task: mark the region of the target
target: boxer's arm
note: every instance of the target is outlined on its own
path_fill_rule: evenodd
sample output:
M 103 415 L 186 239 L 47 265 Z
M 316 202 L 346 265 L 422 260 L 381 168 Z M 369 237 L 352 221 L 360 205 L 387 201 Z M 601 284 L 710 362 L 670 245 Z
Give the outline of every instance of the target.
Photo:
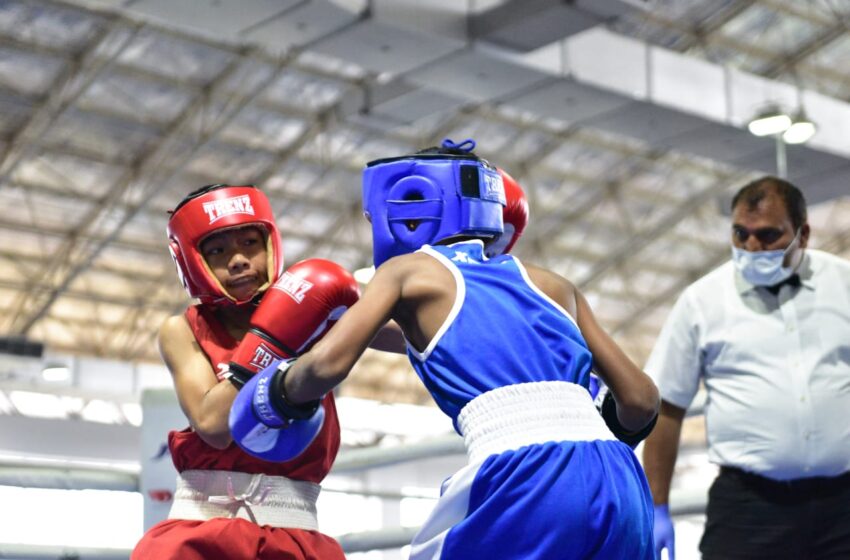
M 671 404 L 666 401 L 662 401 L 657 424 L 654 430 L 645 441 L 643 452 L 643 461 L 645 470 L 655 504 L 668 504 L 670 487 L 678 450 L 682 426 L 686 410 Z
M 616 403 L 616 415 L 622 428 L 628 432 L 638 432 L 652 422 L 657 416 L 660 404 L 659 392 L 652 379 L 635 364 L 629 358 L 598 323 L 587 301 L 579 291 L 574 289 L 577 313 L 576 320 L 593 356 L 594 369 L 608 387 Z
M 531 266 L 527 266 L 530 277 L 537 286 L 573 316 L 593 356 L 594 370 L 608 387 L 616 403 L 616 415 L 624 432 L 637 432 L 649 424 L 656 417 L 660 403 L 659 393 L 652 379 L 635 365 L 598 323 L 586 299 L 572 283 L 560 276 L 547 270 Z
M 369 348 L 386 352 L 390 352 L 400 354 L 406 354 L 406 343 L 401 328 L 396 322 L 391 320 L 381 328 L 369 344 Z
M 643 464 L 654 502 L 654 520 L 653 535 L 656 558 L 661 558 L 661 551 L 667 549 L 670 560 L 675 560 L 675 531 L 669 508 L 669 493 L 678 451 L 682 425 L 686 410 L 662 400 L 657 424 L 645 442 L 643 450 Z
M 159 331 L 158 343 L 161 355 L 172 376 L 179 403 L 191 426 L 200 437 L 211 446 L 222 449 L 228 446 L 231 440 L 227 416 L 237 392 L 231 383 L 219 383 L 212 366 L 198 344 L 185 317 L 181 315 L 171 317 L 164 322 Z

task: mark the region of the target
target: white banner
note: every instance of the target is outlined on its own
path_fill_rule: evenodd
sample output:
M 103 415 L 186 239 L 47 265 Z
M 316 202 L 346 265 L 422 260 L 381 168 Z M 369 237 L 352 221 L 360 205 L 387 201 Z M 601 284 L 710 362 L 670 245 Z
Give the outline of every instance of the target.
M 177 473 L 173 466 L 167 443 L 168 431 L 184 429 L 188 425 L 188 421 L 179 406 L 176 395 L 172 389 L 147 389 L 142 392 L 142 402 L 143 420 L 141 430 L 141 469 L 139 487 L 144 499 L 144 530 L 167 518 L 175 490 Z

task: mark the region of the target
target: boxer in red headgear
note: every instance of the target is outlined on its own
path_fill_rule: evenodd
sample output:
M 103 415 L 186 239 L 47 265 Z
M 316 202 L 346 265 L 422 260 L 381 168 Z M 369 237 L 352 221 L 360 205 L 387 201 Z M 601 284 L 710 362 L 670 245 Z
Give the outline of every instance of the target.
M 277 359 L 289 357 L 309 347 L 360 295 L 352 275 L 330 261 L 309 258 L 284 271 L 282 243 L 269 201 L 261 191 L 252 186 L 209 185 L 190 194 L 174 209 L 168 224 L 169 247 L 182 282 L 190 296 L 201 302 L 165 322 L 159 331 L 159 349 L 172 375 L 178 399 L 191 427 L 169 434 L 168 442 L 174 465 L 180 476 L 169 518 L 148 530 L 133 552 L 132 560 L 344 559 L 343 551 L 334 539 L 318 531 L 315 505 L 321 480 L 328 474 L 341 442 L 333 395 L 323 400 L 323 422 L 304 450 L 292 460 L 273 462 L 247 454 L 231 441 L 227 415 L 240 388 L 252 374 Z
M 257 292 L 261 292 L 276 281 L 282 273 L 284 264 L 281 238 L 268 200 L 263 193 L 253 186 L 231 186 L 218 184 L 203 187 L 187 196 L 173 212 L 167 228 L 170 251 L 175 262 L 180 279 L 190 296 L 199 299 L 202 304 L 218 305 L 228 303 L 241 304 L 251 300 L 240 300 L 228 291 L 205 257 L 201 244 L 215 234 L 220 234 L 226 230 L 253 229 L 262 236 L 262 246 L 267 262 L 259 263 L 266 273 L 263 284 L 257 287 Z

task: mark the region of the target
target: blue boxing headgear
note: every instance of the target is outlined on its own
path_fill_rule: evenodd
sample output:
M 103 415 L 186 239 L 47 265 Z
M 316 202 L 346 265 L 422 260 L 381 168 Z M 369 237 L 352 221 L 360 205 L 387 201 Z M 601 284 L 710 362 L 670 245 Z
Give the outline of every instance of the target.
M 372 224 L 374 266 L 378 266 L 391 257 L 415 251 L 424 245 L 459 236 L 495 237 L 503 232 L 503 208 L 506 203 L 503 181 L 495 167 L 471 153 L 475 143 L 471 139 L 457 145 L 445 139 L 442 151 L 375 160 L 368 163 L 363 176 L 363 196 L 364 212 Z

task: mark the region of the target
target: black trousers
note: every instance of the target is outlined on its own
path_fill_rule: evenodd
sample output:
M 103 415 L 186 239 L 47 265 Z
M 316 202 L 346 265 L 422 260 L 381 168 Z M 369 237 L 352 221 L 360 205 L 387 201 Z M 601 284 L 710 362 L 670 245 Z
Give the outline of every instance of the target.
M 703 560 L 743 560 L 748 559 L 797 560 L 850 560 L 850 472 L 835 478 L 819 477 L 780 482 L 732 468 L 723 467 L 710 489 L 705 530 L 700 544 Z

